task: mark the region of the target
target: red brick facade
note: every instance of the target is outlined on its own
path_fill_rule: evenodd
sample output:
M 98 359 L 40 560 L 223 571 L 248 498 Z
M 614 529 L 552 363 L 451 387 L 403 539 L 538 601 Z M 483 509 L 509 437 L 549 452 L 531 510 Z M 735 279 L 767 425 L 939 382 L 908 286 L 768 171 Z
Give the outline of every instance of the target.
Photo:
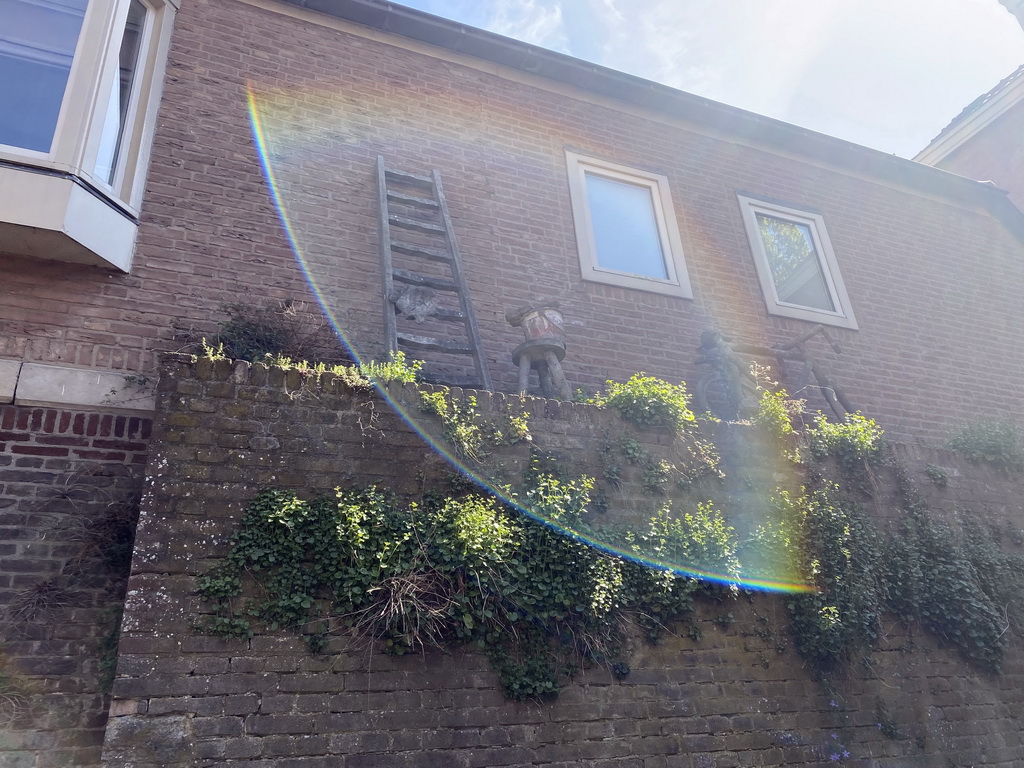
M 282 5 L 271 10 L 232 0 L 222 3 L 186 2 L 178 15 L 134 267 L 130 276 L 76 266 L 1 257 L 0 357 L 124 371 L 152 372 L 154 350 L 180 348 L 188 338 L 215 330 L 223 302 L 313 298 L 271 199 L 250 129 L 246 98 L 251 83 L 266 131 L 272 168 L 300 251 L 329 311 L 364 354 L 379 355 L 383 345 L 374 164 L 379 153 L 396 167 L 416 171 L 441 170 L 492 374 L 500 390 L 516 386 L 510 352 L 519 339 L 503 318 L 505 310 L 542 295 L 559 295 L 570 326 L 565 370 L 572 386 L 590 388 L 641 369 L 674 380 L 694 380 L 695 343 L 702 329 L 719 327 L 747 341 L 786 341 L 809 324 L 767 315 L 740 215 L 738 192 L 823 215 L 861 330 L 836 330 L 844 349 L 834 366 L 854 403 L 899 436 L 942 441 L 950 425 L 976 416 L 1009 418 L 1020 402 L 1016 387 L 1024 372 L 1018 341 L 1024 330 L 1018 288 L 1024 276 L 1024 247 L 983 204 L 972 186 L 905 162 L 888 175 L 873 172 L 883 156 L 836 141 L 828 145 L 835 163 L 779 149 L 745 129 L 741 136 L 597 97 L 561 84 Z M 677 298 L 582 281 L 566 180 L 566 150 L 667 176 L 695 298 Z
M 147 456 L 151 426 L 149 417 L 0 405 L 0 636 L 3 661 L 27 681 L 32 708 L 5 700 L 0 710 L 0 764 L 16 766 L 88 766 L 98 764 L 109 700 L 102 680 L 113 673 L 113 649 L 125 585 L 126 568 L 143 469 Z
M 568 324 L 565 371 L 572 388 L 592 389 L 640 370 L 675 381 L 696 379 L 695 350 L 701 331 L 716 327 L 748 343 L 781 343 L 802 333 L 810 324 L 767 314 L 737 197 L 743 194 L 823 216 L 860 328 L 833 330 L 843 349 L 834 370 L 853 403 L 898 439 L 940 445 L 953 425 L 982 418 L 1018 421 L 1021 402 L 1024 260 L 1019 223 L 988 203 L 994 196 L 978 184 L 722 107 L 694 103 L 685 115 L 652 96 L 649 106 L 635 105 L 646 86 L 637 82 L 618 100 L 535 74 L 269 0 L 183 0 L 175 27 L 131 274 L 4 254 L 0 239 L 0 398 L 11 399 L 3 376 L 24 361 L 112 374 L 116 387 L 155 374 L 157 355 L 216 332 L 227 302 L 318 301 L 363 356 L 379 357 L 384 349 L 375 164 L 381 154 L 391 166 L 418 173 L 441 172 L 490 369 L 499 392 L 517 387 L 511 354 L 522 334 L 505 322 L 505 312 L 542 296 L 559 296 Z M 108 401 L 37 407 L 29 395 L 0 410 L 0 604 L 29 588 L 63 574 L 74 547 L 51 524 L 101 517 L 110 498 L 121 502 L 139 491 L 149 434 L 149 418 Z M 694 298 L 681 298 L 585 281 L 581 275 L 567 179 L 566 151 L 664 176 L 669 184 Z M 5 749 L 27 765 L 95 765 L 106 703 L 98 688 L 97 649 L 108 622 L 102 609 L 119 587 L 105 578 L 86 583 L 84 604 L 34 636 L 10 639 L 6 655 L 71 698 L 78 714 L 22 728 Z M 264 171 L 251 123 L 249 95 L 258 108 L 273 185 Z M 216 701 L 226 719 L 253 714 L 249 697 Z M 95 488 L 85 504 L 60 495 L 69 486 Z M 194 441 L 217 443 L 205 424 L 197 424 Z M 278 730 L 284 744 L 298 744 L 298 731 Z M 377 466 L 391 456 L 385 452 L 365 460 Z M 215 481 L 233 483 L 225 466 Z M 459 693 L 493 699 L 493 691 Z

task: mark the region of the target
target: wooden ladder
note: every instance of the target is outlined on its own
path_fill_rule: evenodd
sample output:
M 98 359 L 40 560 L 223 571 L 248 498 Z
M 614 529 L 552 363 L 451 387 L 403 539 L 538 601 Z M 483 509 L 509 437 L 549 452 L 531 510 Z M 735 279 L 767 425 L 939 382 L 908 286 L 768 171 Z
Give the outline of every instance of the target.
M 483 356 L 479 332 L 470 301 L 459 252 L 438 171 L 434 169 L 429 177 L 386 168 L 383 156 L 378 156 L 377 169 L 379 193 L 380 243 L 384 298 L 385 329 L 389 351 L 416 351 L 470 357 L 474 373 L 462 376 L 458 372 L 426 370 L 423 378 L 434 383 L 488 390 L 494 389 Z M 430 336 L 409 331 L 410 322 L 429 323 Z M 407 319 L 400 330 L 398 321 L 403 315 Z M 397 268 L 396 261 L 410 269 Z

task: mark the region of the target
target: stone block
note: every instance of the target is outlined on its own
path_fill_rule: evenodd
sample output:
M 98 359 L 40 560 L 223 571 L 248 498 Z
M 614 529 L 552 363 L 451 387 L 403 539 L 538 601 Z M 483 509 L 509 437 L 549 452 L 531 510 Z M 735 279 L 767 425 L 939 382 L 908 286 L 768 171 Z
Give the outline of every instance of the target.
M 101 407 L 105 410 L 128 411 L 150 413 L 155 407 L 154 383 L 122 373 L 88 368 L 73 368 L 33 362 L 22 364 L 13 401 L 20 405 L 66 405 L 82 407 Z
M 22 365 L 20 360 L 0 360 L 0 403 L 10 403 L 14 401 L 16 388 Z
M 119 759 L 122 765 L 152 764 L 172 768 L 192 768 L 196 764 L 195 737 L 190 716 L 155 716 L 133 715 L 113 718 L 108 722 L 106 744 L 106 758 L 109 765 L 116 765 Z

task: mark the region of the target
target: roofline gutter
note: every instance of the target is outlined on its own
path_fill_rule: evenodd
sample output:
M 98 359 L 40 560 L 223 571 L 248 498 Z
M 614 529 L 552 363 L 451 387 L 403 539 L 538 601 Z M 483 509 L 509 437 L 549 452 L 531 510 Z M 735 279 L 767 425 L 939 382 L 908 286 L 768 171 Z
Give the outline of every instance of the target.
M 579 88 L 598 95 L 691 122 L 708 125 L 728 135 L 908 187 L 935 194 L 957 203 L 987 208 L 1024 243 L 1024 214 L 1007 199 L 1005 190 L 926 165 L 731 106 L 586 61 L 383 0 L 279 0 L 285 3 L 345 20 Z
M 929 165 L 935 165 L 954 152 L 967 141 L 1024 99 L 1024 64 L 983 97 L 989 99 L 965 116 L 957 118 L 912 159 L 917 162 Z M 971 110 L 973 104 L 964 110 Z

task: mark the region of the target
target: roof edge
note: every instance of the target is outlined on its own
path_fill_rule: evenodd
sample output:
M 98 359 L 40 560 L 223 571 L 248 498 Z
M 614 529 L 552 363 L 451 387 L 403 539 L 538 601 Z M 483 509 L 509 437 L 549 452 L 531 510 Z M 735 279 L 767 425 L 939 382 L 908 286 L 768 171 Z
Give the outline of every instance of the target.
M 384 0 L 278 0 L 283 3 L 318 12 L 385 32 L 447 49 L 454 52 L 569 85 L 614 100 L 692 122 L 701 123 L 738 138 L 908 187 L 964 204 L 985 207 L 1001 220 L 1024 242 L 1024 215 L 1006 199 L 1006 193 L 995 187 L 933 167 L 712 100 L 596 64 Z
M 966 108 L 923 149 L 912 160 L 928 165 L 935 165 L 950 155 L 963 144 L 1017 104 L 1024 100 L 1024 66 L 1023 64 L 992 89 Z

